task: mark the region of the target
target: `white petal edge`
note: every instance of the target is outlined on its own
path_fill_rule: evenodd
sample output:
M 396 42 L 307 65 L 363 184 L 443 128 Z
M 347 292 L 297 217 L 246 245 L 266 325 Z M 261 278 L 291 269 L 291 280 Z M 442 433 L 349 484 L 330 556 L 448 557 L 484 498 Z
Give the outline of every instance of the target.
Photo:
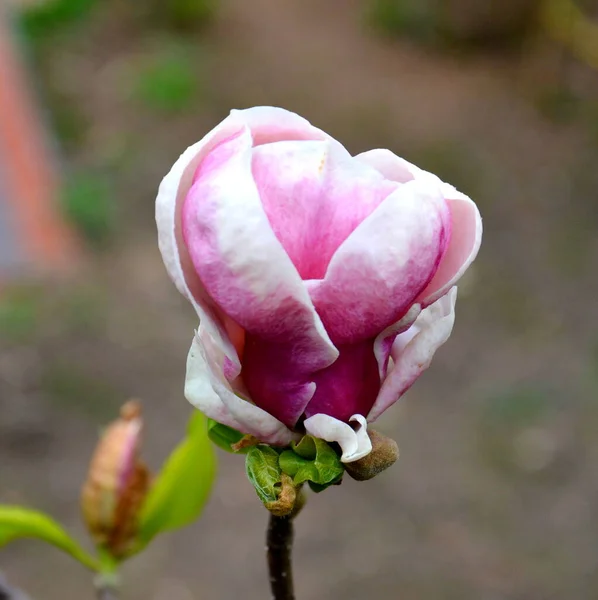
M 215 391 L 211 383 L 208 365 L 201 350 L 197 347 L 198 343 L 194 338 L 192 345 L 188 354 L 184 392 L 185 398 L 196 408 L 210 418 L 241 431 L 242 426 L 234 418 Z
M 195 334 L 188 356 L 185 389 L 185 396 L 189 402 L 209 417 L 219 422 L 237 429 L 243 433 L 252 435 L 264 442 L 276 445 L 286 445 L 300 437 L 287 428 L 283 423 L 265 411 L 235 394 L 225 377 L 218 359 L 214 354 L 217 350 L 214 341 L 210 342 L 207 332 L 202 330 L 200 325 L 200 331 Z M 215 345 L 210 347 L 211 342 Z
M 413 179 L 426 179 L 431 183 L 439 185 L 443 195 L 450 208 L 453 215 L 459 214 L 459 223 L 453 218 L 453 229 L 460 234 L 467 220 L 473 218 L 475 231 L 472 245 L 467 255 L 463 257 L 459 268 L 438 288 L 436 281 L 444 275 L 440 272 L 432 280 L 427 288 L 420 295 L 417 300 L 425 306 L 429 306 L 443 296 L 450 288 L 456 284 L 477 256 L 481 243 L 483 229 L 481 216 L 476 204 L 466 195 L 460 192 L 452 185 L 443 181 L 433 173 L 424 170 L 396 155 L 388 149 L 375 149 L 356 155 L 356 159 L 376 169 L 385 177 L 393 181 L 405 183 Z M 447 254 L 453 250 L 450 245 Z M 443 262 L 450 258 L 446 255 Z M 427 292 L 432 289 L 432 293 Z
M 279 107 L 265 106 L 258 106 L 246 109 L 232 109 L 229 117 L 247 126 L 254 132 L 255 146 L 274 141 L 291 140 L 323 140 L 332 139 L 328 134 L 311 124 L 308 120 L 293 112 Z M 276 128 L 271 128 L 272 124 Z
M 420 300 L 424 306 L 429 306 L 448 292 L 461 278 L 475 259 L 479 251 L 481 244 L 483 228 L 481 215 L 477 206 L 470 198 L 445 182 L 441 182 L 441 188 L 452 215 L 453 234 L 459 235 L 467 222 L 473 220 L 473 226 L 475 230 L 473 241 L 468 253 L 460 262 L 460 267 L 454 272 L 450 278 L 431 294 L 427 294 L 425 289 L 420 296 Z M 430 283 L 427 289 L 434 289 L 436 284 L 435 279 L 442 277 L 442 263 L 440 269 Z M 442 262 L 450 261 L 449 254 L 455 251 L 455 245 L 451 243 Z M 434 175 L 426 174 L 434 177 Z
M 178 290 L 191 303 L 204 327 L 206 327 L 233 364 L 236 371 L 240 371 L 240 363 L 237 353 L 223 327 L 219 324 L 219 320 L 213 308 L 206 303 L 201 305 L 195 296 L 201 294 L 202 285 L 193 268 L 189 257 L 185 256 L 187 278 L 184 273 L 177 237 L 177 203 L 182 207 L 182 198 L 178 197 L 186 194 L 191 184 L 194 173 L 199 163 L 212 147 L 239 129 L 239 124 L 232 119 L 228 118 L 196 143 L 185 150 L 161 182 L 156 200 L 156 219 L 159 248 L 168 273 Z M 191 284 L 194 288 L 195 295 L 190 288 Z
M 422 311 L 410 329 L 403 333 L 398 335 L 393 345 L 391 353 L 394 363 L 382 385 L 380 392 L 368 416 L 368 421 L 373 422 L 387 409 L 397 401 L 429 366 L 435 353 L 449 338 L 454 324 L 455 316 L 454 310 L 457 296 L 457 288 L 453 287 L 447 294 Z
M 394 341 L 397 335 L 404 332 L 411 327 L 421 312 L 422 308 L 420 304 L 414 304 L 408 311 L 405 316 L 385 329 L 375 338 L 374 345 L 374 354 L 378 363 L 380 379 L 383 381 L 387 373 L 387 365 L 385 364 L 390 355 L 385 349 L 386 340 L 390 338 Z
M 414 179 L 423 172 L 419 167 L 396 155 L 391 151 L 387 149 L 373 149 L 356 155 L 355 159 L 374 168 L 379 172 L 387 179 L 401 183 L 405 183 Z
M 304 421 L 304 426 L 307 433 L 328 442 L 335 442 L 339 444 L 342 450 L 341 462 L 346 463 L 350 463 L 360 459 L 368 455 L 372 449 L 371 441 L 367 432 L 367 422 L 363 415 L 355 414 L 348 421 L 355 422 L 357 426 L 353 427 L 335 418 L 325 414 L 319 413 L 309 418 Z

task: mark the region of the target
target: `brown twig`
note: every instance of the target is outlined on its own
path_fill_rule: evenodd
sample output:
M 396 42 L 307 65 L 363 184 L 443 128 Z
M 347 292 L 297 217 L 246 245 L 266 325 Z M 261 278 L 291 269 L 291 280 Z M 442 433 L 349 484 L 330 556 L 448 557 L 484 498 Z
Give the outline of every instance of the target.
M 293 584 L 291 556 L 293 537 L 293 526 L 292 517 L 277 517 L 270 513 L 267 535 L 267 557 L 269 570 L 270 584 L 273 600 L 295 600 Z

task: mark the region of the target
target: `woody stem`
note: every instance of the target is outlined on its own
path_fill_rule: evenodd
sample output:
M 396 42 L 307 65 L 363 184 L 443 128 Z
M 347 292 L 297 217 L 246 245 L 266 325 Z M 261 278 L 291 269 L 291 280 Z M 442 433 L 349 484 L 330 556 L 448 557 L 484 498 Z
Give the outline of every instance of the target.
M 269 570 L 270 584 L 273 600 L 295 600 L 292 572 L 291 556 L 293 537 L 293 528 L 292 517 L 277 517 L 270 513 L 267 534 L 267 557 Z

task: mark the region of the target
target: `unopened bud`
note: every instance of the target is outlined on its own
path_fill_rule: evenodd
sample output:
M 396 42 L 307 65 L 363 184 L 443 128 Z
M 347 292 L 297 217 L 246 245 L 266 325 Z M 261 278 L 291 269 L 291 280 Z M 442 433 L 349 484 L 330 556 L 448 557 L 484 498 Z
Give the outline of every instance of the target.
M 106 549 L 114 558 L 121 558 L 127 555 L 135 539 L 138 514 L 149 487 L 149 472 L 139 458 L 142 427 L 141 410 L 140 405 L 134 401 L 129 401 L 121 408 L 120 418 L 108 426 L 97 446 L 91 461 L 87 480 L 83 486 L 81 501 L 83 515 L 89 531 L 96 544 Z
M 396 442 L 374 430 L 368 431 L 372 446 L 372 451 L 365 457 L 356 461 L 345 464 L 345 468 L 348 474 L 354 479 L 358 481 L 363 481 L 371 479 L 394 464 L 399 456 L 399 450 Z

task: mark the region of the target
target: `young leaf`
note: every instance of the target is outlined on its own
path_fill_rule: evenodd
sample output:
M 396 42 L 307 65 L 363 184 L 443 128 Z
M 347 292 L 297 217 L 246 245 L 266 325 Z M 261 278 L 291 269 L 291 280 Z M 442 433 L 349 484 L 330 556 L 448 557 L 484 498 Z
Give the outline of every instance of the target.
M 198 411 L 194 411 L 190 419 L 186 438 L 175 449 L 166 461 L 151 488 L 142 508 L 138 527 L 139 551 L 158 533 L 185 526 L 197 519 L 207 500 L 212 486 L 215 474 L 215 454 L 209 441 L 205 417 Z
M 336 452 L 323 440 L 309 436 L 304 436 L 298 444 L 294 445 L 292 450 L 286 450 L 280 455 L 279 464 L 283 472 L 292 477 L 296 485 L 306 482 L 311 482 L 317 486 L 328 486 L 339 482 L 344 472 L 344 468 Z
M 208 434 L 211 441 L 220 448 L 231 453 L 235 453 L 231 446 L 239 442 L 244 436 L 244 434 L 231 427 L 221 424 L 211 419 L 208 419 Z M 244 449 L 237 453 L 246 453 L 248 449 Z
M 279 465 L 279 456 L 277 452 L 269 446 L 264 445 L 260 445 L 251 448 L 246 455 L 246 470 L 247 476 L 254 487 L 261 501 L 265 503 L 273 502 L 277 500 L 281 482 L 281 471 Z
M 10 506 L 0 505 L 0 547 L 16 539 L 23 538 L 36 538 L 52 545 L 67 553 L 91 570 L 95 571 L 99 570 L 99 563 L 91 556 L 55 521 L 50 517 L 41 512 L 17 506 Z
M 317 455 L 316 438 L 310 435 L 305 435 L 299 442 L 293 445 L 294 452 L 303 458 L 307 460 L 315 460 Z M 323 440 L 317 440 L 320 442 L 327 445 Z
M 306 460 L 297 454 L 292 450 L 286 450 L 280 455 L 279 462 L 281 470 L 292 478 L 295 484 L 302 483 L 306 481 L 315 481 L 319 480 L 319 476 L 315 461 Z

